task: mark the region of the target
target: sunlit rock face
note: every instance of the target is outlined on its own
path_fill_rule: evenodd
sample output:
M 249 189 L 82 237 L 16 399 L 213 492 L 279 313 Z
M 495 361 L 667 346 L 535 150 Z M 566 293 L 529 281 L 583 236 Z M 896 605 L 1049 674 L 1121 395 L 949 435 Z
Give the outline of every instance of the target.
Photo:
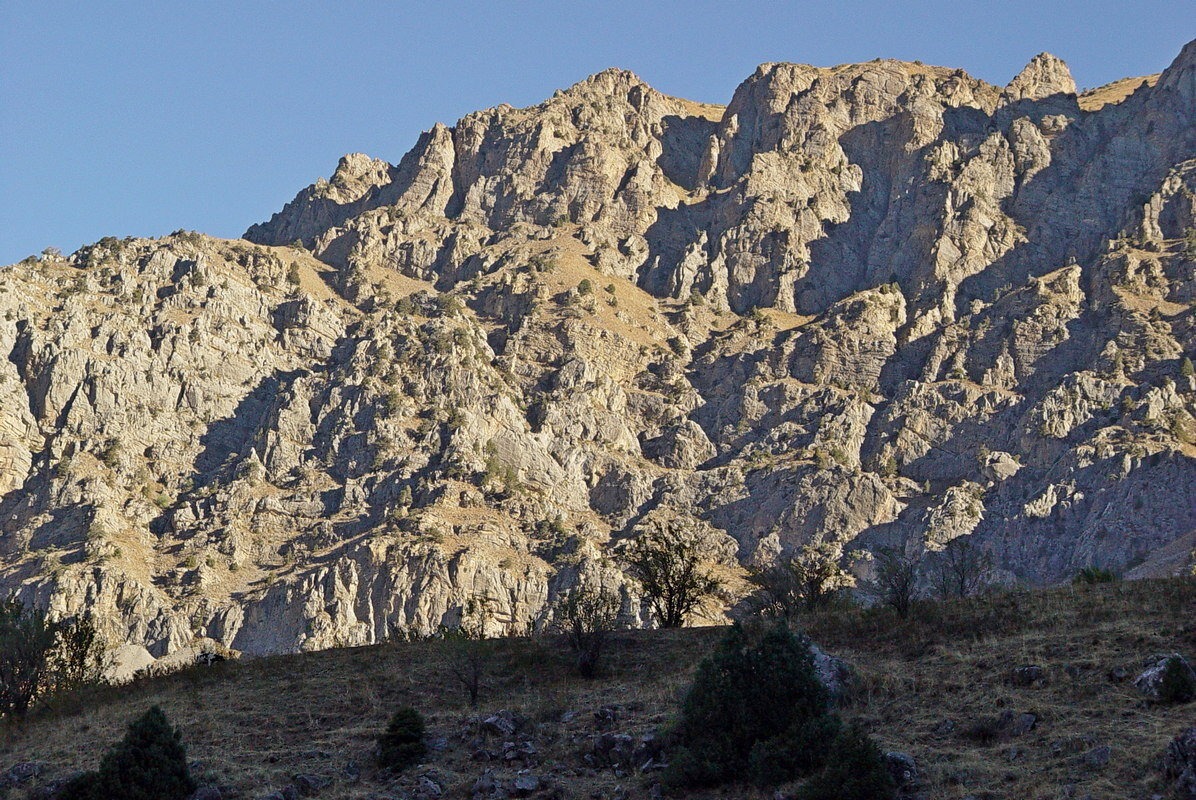
M 1196 46 L 1190 43 L 1168 69 L 1131 91 L 1096 90 L 1079 96 L 1065 64 L 1042 53 L 1004 88 L 955 70 L 887 60 L 830 68 L 763 64 L 722 108 L 664 96 L 627 71 L 606 70 L 529 109 L 499 106 L 429 130 L 397 165 L 355 153 L 238 242 L 182 233 L 158 240 L 104 240 L 65 258 L 31 259 L 0 271 L 0 587 L 64 613 L 92 612 L 113 644 L 139 645 L 158 658 L 207 639 L 253 654 L 370 643 L 400 630 L 452 625 L 481 601 L 490 633 L 549 620 L 560 594 L 584 579 L 622 591 L 627 617 L 645 621 L 617 555 L 623 542 L 656 519 L 688 527 L 728 575 L 823 539 L 849 550 L 893 546 L 928 556 L 962 536 L 993 554 L 993 579 L 1051 584 L 1093 565 L 1140 576 L 1188 569 L 1196 526 L 1196 332 Z

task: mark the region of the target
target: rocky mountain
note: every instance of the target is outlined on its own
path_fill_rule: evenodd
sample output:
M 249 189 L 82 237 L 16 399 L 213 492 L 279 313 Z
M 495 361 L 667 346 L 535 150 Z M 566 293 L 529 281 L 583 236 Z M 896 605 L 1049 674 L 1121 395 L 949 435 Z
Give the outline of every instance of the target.
M 1196 538 L 1196 42 L 1160 74 L 1079 94 L 1065 63 L 1042 53 L 1003 88 L 956 70 L 888 60 L 826 68 L 784 63 L 759 66 L 724 108 L 664 96 L 627 71 L 600 72 L 532 108 L 495 107 L 429 130 L 397 164 L 354 154 L 237 242 L 182 232 L 160 239 L 106 239 L 64 258 L 50 252 L 0 271 L 0 586 L 62 613 L 91 612 L 128 657 L 165 656 L 207 639 L 253 654 L 371 643 L 396 630 L 453 624 L 471 599 L 487 598 L 491 631 L 551 617 L 553 602 L 582 576 L 622 589 L 628 616 L 641 613 L 616 554 L 642 528 L 664 519 L 700 534 L 728 574 L 822 540 L 846 550 L 896 546 L 931 559 L 949 540 L 966 536 L 993 555 L 991 580 L 1051 584 L 1093 564 L 1135 576 L 1187 570 Z

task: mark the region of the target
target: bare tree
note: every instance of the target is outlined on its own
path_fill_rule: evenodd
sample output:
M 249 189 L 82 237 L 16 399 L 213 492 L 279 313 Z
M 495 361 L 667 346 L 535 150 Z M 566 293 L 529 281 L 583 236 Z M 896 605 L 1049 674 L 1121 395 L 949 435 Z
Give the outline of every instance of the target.
M 723 583 L 707 567 L 705 553 L 698 536 L 677 523 L 662 523 L 640 535 L 623 553 L 629 572 L 638 583 L 652 613 L 662 628 L 678 628 L 684 625 L 688 617 L 699 605 L 704 598 L 717 592 Z
M 494 640 L 486 638 L 486 624 L 492 615 L 493 599 L 486 597 L 468 599 L 462 609 L 460 623 L 456 628 L 442 627 L 438 634 L 446 650 L 446 668 L 467 693 L 471 707 L 476 707 L 481 693 L 484 688 L 489 665 L 493 661 L 495 645 Z
M 874 576 L 868 587 L 880 602 L 894 609 L 903 620 L 908 617 L 917 591 L 916 587 L 920 569 L 920 560 L 906 555 L 896 548 L 881 548 L 874 553 Z
M 591 588 L 579 586 L 569 592 L 561 603 L 554 627 L 563 633 L 568 646 L 574 655 L 574 667 L 582 677 L 593 678 L 598 672 L 603 648 L 608 634 L 617 628 L 621 603 L 618 595 L 604 587 Z
M 940 596 L 945 599 L 970 597 L 978 591 L 984 574 L 991 567 L 991 559 L 988 553 L 960 536 L 948 542 L 934 559 L 935 570 L 932 574 L 932 580 Z
M 855 585 L 855 578 L 847 567 L 848 557 L 843 554 L 841 546 L 831 542 L 819 542 L 805 545 L 794 555 L 768 567 L 753 571 L 748 578 L 757 588 L 757 599 L 767 614 L 789 618 L 802 611 L 812 611 L 824 607 L 837 592 Z

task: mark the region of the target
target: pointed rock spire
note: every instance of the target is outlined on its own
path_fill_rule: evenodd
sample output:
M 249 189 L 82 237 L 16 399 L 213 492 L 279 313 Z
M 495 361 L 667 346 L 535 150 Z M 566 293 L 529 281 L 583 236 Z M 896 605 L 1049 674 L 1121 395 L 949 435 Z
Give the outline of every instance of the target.
M 1003 96 L 1004 102 L 1014 102 L 1025 99 L 1038 100 L 1057 94 L 1076 94 L 1076 85 L 1066 62 L 1046 52 L 1036 55 L 1006 87 Z

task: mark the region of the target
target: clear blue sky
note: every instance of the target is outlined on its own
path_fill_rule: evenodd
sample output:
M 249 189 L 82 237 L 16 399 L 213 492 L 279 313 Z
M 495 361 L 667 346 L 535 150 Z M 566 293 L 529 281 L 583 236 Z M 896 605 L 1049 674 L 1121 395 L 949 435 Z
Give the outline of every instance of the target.
M 184 227 L 231 238 L 276 210 L 316 176 L 329 175 L 341 153 L 359 151 L 397 162 L 423 129 L 499 103 L 534 105 L 558 89 L 609 66 L 627 67 L 664 92 L 702 101 L 724 102 L 760 62 L 785 60 L 825 65 L 889 57 L 960 67 L 990 82 L 1004 84 L 1035 54 L 1045 49 L 1067 60 L 1081 87 L 1162 70 L 1196 31 L 1193 0 L 1132 2 L 1023 0 L 999 3 L 818 0 L 792 3 L 737 0 L 673 2 L 503 2 L 363 2 L 229 2 L 0 0 L 0 265 L 54 245 L 68 252 L 103 236 L 154 236 Z

